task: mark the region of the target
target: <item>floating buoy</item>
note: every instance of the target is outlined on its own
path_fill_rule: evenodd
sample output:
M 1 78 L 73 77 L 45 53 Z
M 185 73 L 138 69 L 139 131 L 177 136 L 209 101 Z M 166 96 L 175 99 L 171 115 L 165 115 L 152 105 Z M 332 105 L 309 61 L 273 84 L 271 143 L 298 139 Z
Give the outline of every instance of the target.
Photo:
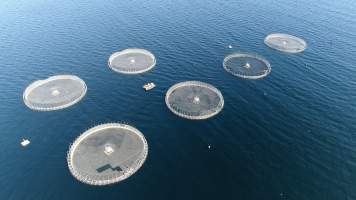
M 30 141 L 26 139 L 23 139 L 21 143 L 21 145 L 25 147 L 26 146 L 30 144 Z

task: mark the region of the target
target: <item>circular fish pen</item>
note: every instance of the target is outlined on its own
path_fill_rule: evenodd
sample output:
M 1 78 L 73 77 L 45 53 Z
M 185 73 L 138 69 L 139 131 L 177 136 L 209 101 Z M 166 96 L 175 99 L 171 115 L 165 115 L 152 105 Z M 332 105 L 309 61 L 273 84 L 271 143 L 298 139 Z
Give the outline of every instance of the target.
M 88 130 L 78 137 L 70 147 L 67 156 L 67 161 L 70 172 L 76 179 L 84 183 L 92 185 L 106 185 L 116 183 L 126 179 L 132 175 L 142 166 L 146 159 L 148 152 L 148 146 L 145 138 L 141 132 L 132 126 L 116 123 L 110 123 L 94 127 Z
M 271 34 L 266 37 L 264 41 L 265 44 L 271 48 L 272 48 L 279 51 L 290 53 L 297 53 L 302 52 L 306 49 L 307 45 L 307 43 L 302 39 L 292 35 L 277 33 L 273 34 Z
M 125 49 L 125 50 L 113 53 L 110 57 L 108 63 L 109 67 L 116 72 L 126 74 L 138 74 L 146 72 L 152 69 L 156 64 L 156 60 L 154 55 L 150 52 L 144 49 Z
M 238 77 L 248 79 L 259 79 L 264 77 L 268 75 L 271 71 L 271 66 L 269 62 L 265 59 L 259 56 L 255 55 L 240 53 L 234 53 L 236 54 L 231 54 L 225 57 L 223 64 L 224 69 L 231 74 Z
M 174 85 L 167 91 L 165 99 L 166 104 L 169 109 L 175 114 L 181 117 L 188 119 L 197 120 L 206 119 L 212 117 L 217 114 L 223 109 L 224 105 L 224 101 L 223 97 L 221 93 L 218 89 L 213 86 L 209 84 L 197 81 L 186 81 Z
M 57 110 L 69 107 L 80 101 L 85 95 L 87 90 L 87 87 L 84 81 L 78 77 L 73 75 L 56 75 L 43 80 L 38 80 L 30 84 L 25 90 L 23 94 L 23 100 L 26 106 L 33 110 L 42 111 L 50 111 Z

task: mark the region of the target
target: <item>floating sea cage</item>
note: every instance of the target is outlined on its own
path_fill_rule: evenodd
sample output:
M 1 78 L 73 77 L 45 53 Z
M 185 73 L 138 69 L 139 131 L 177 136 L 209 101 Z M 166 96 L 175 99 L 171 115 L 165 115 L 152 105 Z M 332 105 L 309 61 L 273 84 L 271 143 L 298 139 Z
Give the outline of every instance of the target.
M 149 50 L 132 48 L 133 49 L 126 49 L 122 51 L 116 52 L 111 55 L 108 62 L 109 67 L 116 72 L 126 74 L 138 74 L 146 72 L 152 69 L 156 64 L 156 60 L 154 55 L 151 52 L 147 51 Z
M 222 110 L 224 106 L 224 101 L 223 97 L 221 93 L 218 89 L 211 85 L 203 82 L 195 81 L 186 81 L 174 85 L 167 91 L 165 99 L 166 104 L 169 109 L 175 114 L 181 117 L 188 119 L 197 120 L 206 119 L 214 116 Z
M 30 84 L 25 90 L 23 94 L 23 100 L 26 106 L 33 110 L 42 111 L 50 111 L 57 110 L 69 107 L 80 101 L 85 95 L 87 91 L 87 87 L 84 81 L 78 77 L 73 75 L 55 75 L 57 76 L 52 76 L 44 80 L 38 80 Z
M 124 180 L 128 178 L 132 175 L 142 166 L 146 159 L 148 152 L 148 147 L 146 139 L 139 130 L 129 125 L 116 123 L 110 123 L 94 127 L 81 134 L 73 143 L 70 147 L 67 156 L 68 167 L 72 175 L 78 180 L 87 184 L 101 186 L 116 183 Z
M 264 41 L 265 44 L 271 48 L 275 49 L 279 51 L 290 53 L 297 53 L 302 52 L 306 49 L 307 45 L 307 43 L 302 39 L 292 35 L 285 34 L 279 33 L 274 33 L 276 34 L 271 34 L 266 37 Z
M 223 62 L 223 66 L 226 71 L 233 75 L 241 78 L 250 79 L 258 79 L 263 78 L 268 75 L 271 71 L 271 66 L 269 62 L 265 59 L 260 56 L 251 54 L 243 53 L 236 53 L 226 56 Z

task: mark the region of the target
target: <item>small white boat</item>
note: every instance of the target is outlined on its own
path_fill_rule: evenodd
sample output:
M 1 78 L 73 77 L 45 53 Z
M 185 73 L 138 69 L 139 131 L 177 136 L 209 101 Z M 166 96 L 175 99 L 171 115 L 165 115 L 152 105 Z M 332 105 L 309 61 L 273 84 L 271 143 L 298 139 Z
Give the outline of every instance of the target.
M 30 141 L 26 139 L 22 139 L 21 145 L 25 147 L 26 146 L 31 143 L 30 142 Z
M 231 48 L 229 49 L 233 48 L 232 45 L 229 45 L 228 48 Z
M 147 91 L 152 89 L 157 86 L 152 82 L 150 83 L 145 83 L 147 84 L 143 85 L 143 88 Z

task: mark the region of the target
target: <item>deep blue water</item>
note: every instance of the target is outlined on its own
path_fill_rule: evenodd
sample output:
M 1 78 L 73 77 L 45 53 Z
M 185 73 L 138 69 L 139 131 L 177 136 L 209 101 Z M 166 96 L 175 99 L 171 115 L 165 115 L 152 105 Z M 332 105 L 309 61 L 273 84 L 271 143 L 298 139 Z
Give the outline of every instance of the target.
M 157 199 L 228 199 L 265 200 L 287 199 L 296 200 L 356 200 L 356 0 L 267 0 L 263 1 L 217 0 L 206 1 L 138 0 L 129 1 L 67 0 L 1 0 L 0 5 L 0 200 L 115 199 L 120 200 Z M 80 183 L 70 175 L 66 161 L 66 153 L 71 142 L 80 134 L 90 127 L 107 122 L 125 122 L 138 128 L 144 133 L 149 145 L 149 155 L 144 165 L 136 174 L 125 181 L 108 187 L 93 187 Z M 192 121 L 177 117 L 169 111 L 164 102 L 165 91 L 172 85 L 184 80 L 199 80 L 215 85 L 225 96 L 225 108 L 216 117 L 202 121 Z M 33 81 L 57 74 L 74 74 L 86 81 L 88 88 L 87 96 L 79 103 L 67 109 L 53 112 L 33 112 L 22 103 L 22 91 Z M 235 51 L 257 53 L 269 60 L 272 65 L 272 73 L 264 79 L 255 81 L 239 79 L 225 72 L 222 66 L 223 57 Z M 137 76 L 128 76 L 115 73 L 108 68 L 107 60 L 111 53 L 131 47 L 146 48 L 156 55 L 157 65 L 153 71 Z M 264 36 L 274 32 L 288 33 L 304 38 L 308 43 L 308 49 L 304 53 L 292 55 L 274 51 L 263 44 Z M 158 86 L 147 94 L 140 87 L 151 80 Z M 19 144 L 23 137 L 31 139 L 31 143 L 26 149 Z M 231 44 L 233 49 L 226 48 Z

